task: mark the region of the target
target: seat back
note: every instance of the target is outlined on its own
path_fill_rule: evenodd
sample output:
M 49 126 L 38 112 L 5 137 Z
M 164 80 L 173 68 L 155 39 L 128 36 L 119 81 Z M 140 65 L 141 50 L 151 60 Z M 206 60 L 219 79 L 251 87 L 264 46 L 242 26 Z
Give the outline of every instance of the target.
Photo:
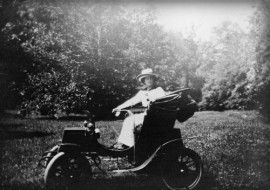
M 176 91 L 166 96 L 162 97 L 151 103 L 147 111 L 147 115 L 145 116 L 143 124 L 141 130 L 140 136 L 136 144 L 136 148 L 139 156 L 143 157 L 147 154 L 151 154 L 153 150 L 164 143 L 172 139 L 181 138 L 181 134 L 180 129 L 175 129 L 174 127 L 176 119 L 180 120 L 181 123 L 191 117 L 194 113 L 196 108 L 196 102 L 192 98 L 188 96 L 188 89 L 184 89 L 182 90 Z M 194 109 L 188 109 L 192 111 L 189 111 L 183 118 L 183 113 L 185 114 L 187 108 L 191 107 Z
M 177 97 L 180 94 L 176 93 L 174 94 L 170 94 L 161 98 L 158 99 L 150 104 L 149 108 L 148 108 L 146 116 L 145 116 L 141 131 L 140 138 L 150 138 L 151 142 L 162 143 L 168 139 L 173 130 L 177 116 L 177 112 L 175 107 L 175 103 L 172 103 Z

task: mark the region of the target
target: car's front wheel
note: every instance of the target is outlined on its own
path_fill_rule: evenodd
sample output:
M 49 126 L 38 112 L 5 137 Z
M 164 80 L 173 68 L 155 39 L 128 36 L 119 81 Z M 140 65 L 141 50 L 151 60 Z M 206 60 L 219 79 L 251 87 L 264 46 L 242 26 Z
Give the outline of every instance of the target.
M 58 153 L 58 154 L 54 156 L 52 160 L 49 163 L 45 171 L 45 176 L 44 176 L 46 188 L 49 189 L 53 190 L 55 189 L 59 190 L 76 189 L 80 189 L 89 185 L 89 183 L 91 179 L 91 173 L 92 175 L 91 167 L 87 159 L 84 157 L 80 155 L 76 154 L 72 154 L 61 152 Z

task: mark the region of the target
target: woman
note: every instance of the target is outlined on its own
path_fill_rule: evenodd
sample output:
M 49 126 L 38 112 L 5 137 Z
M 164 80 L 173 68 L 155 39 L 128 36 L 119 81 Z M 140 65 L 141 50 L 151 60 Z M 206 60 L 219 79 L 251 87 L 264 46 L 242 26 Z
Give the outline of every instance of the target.
M 156 87 L 156 82 L 159 78 L 158 75 L 154 74 L 152 70 L 153 69 L 145 69 L 143 70 L 142 70 L 141 74 L 137 76 L 137 80 L 144 84 L 143 88 L 135 96 L 112 110 L 112 112 L 116 112 L 121 110 L 122 109 L 135 105 L 139 103 L 142 103 L 143 107 L 147 107 L 151 101 L 153 101 L 156 99 L 165 95 L 165 91 L 160 87 Z M 118 139 L 118 143 L 113 147 L 115 148 L 122 149 L 126 147 L 130 147 L 134 145 L 134 135 L 133 131 L 134 127 L 134 122 L 136 127 L 143 123 L 144 117 L 146 115 L 146 111 L 145 113 L 135 114 L 125 119 L 121 132 Z

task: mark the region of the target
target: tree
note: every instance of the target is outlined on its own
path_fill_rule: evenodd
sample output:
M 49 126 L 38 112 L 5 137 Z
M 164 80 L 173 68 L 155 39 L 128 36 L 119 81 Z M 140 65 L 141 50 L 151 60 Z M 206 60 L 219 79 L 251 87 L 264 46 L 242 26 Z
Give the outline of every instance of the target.
M 27 79 L 20 86 L 19 90 L 24 100 L 23 109 L 31 111 L 37 111 L 46 114 L 53 114 L 59 111 L 68 113 L 84 109 L 90 109 L 97 113 L 103 114 L 105 110 L 109 110 L 135 93 L 137 84 L 134 79 L 141 67 L 152 67 L 158 72 L 166 71 L 164 65 L 172 61 L 170 57 L 170 50 L 166 36 L 159 26 L 154 21 L 154 14 L 150 11 L 125 9 L 124 5 L 114 4 L 81 3 L 69 2 L 58 2 L 50 1 L 43 3 L 32 1 L 26 1 L 18 11 L 19 17 L 15 22 L 4 28 L 6 39 L 16 36 L 15 41 L 22 49 L 25 57 L 32 58 L 22 69 Z
M 172 50 L 172 55 L 171 55 L 174 60 L 172 66 L 168 68 L 172 69 L 169 76 L 170 77 L 166 86 L 171 87 L 175 86 L 185 88 L 189 88 L 193 89 L 192 95 L 198 102 L 201 101 L 202 93 L 201 95 L 201 90 L 203 86 L 204 81 L 201 77 L 197 75 L 197 70 L 201 63 L 201 59 L 202 53 L 199 47 L 201 43 L 195 40 L 196 36 L 193 29 L 190 35 L 185 38 L 180 34 L 171 33 L 169 36 L 170 38 L 170 46 Z
M 18 87 L 25 81 L 26 77 L 25 73 L 23 71 L 26 64 L 31 58 L 27 57 L 24 53 L 17 40 L 18 38 L 17 34 L 11 35 L 6 34 L 6 29 L 10 29 L 14 27 L 16 22 L 18 18 L 17 12 L 20 6 L 23 2 L 23 0 L 14 1 L 12 0 L 4 0 L 0 2 L 0 50 L 1 48 L 0 55 L 0 86 L 1 90 L 0 97 L 0 110 L 4 110 L 6 108 L 14 107 L 20 102 L 19 95 Z
M 205 77 L 206 82 L 203 90 L 204 92 L 204 98 L 202 104 L 207 109 L 221 110 L 222 109 L 250 109 L 254 108 L 254 102 L 249 97 L 248 91 L 250 84 L 247 73 L 249 72 L 255 59 L 254 48 L 249 44 L 253 44 L 247 36 L 237 25 L 230 22 L 224 22 L 223 24 L 215 29 L 216 36 L 212 43 L 205 44 L 204 47 L 205 53 L 202 64 L 198 71 L 200 75 Z
M 269 20 L 270 16 L 269 12 L 270 8 L 270 2 L 265 0 L 257 5 L 257 10 L 251 22 L 253 25 L 253 32 L 259 39 L 258 43 L 256 47 L 256 55 L 257 55 L 256 59 L 257 63 L 254 68 L 254 80 L 251 87 L 251 94 L 256 100 L 261 114 L 270 121 L 270 74 L 269 76 L 270 70 L 270 33 Z

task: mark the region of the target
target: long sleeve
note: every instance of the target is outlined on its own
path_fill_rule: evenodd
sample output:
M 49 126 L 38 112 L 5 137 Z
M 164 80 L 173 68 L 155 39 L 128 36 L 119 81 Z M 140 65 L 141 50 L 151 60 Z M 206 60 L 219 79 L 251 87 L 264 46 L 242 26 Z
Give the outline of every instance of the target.
M 128 100 L 122 104 L 117 107 L 121 109 L 132 106 L 141 102 L 144 107 L 147 107 L 150 101 L 153 101 L 160 97 L 165 96 L 165 91 L 160 87 L 156 88 L 149 91 L 143 90 L 139 91 L 136 95 Z
M 120 109 L 121 109 L 132 106 L 141 102 L 142 102 L 142 91 L 139 91 L 136 95 L 128 100 L 122 104 L 118 106 Z

